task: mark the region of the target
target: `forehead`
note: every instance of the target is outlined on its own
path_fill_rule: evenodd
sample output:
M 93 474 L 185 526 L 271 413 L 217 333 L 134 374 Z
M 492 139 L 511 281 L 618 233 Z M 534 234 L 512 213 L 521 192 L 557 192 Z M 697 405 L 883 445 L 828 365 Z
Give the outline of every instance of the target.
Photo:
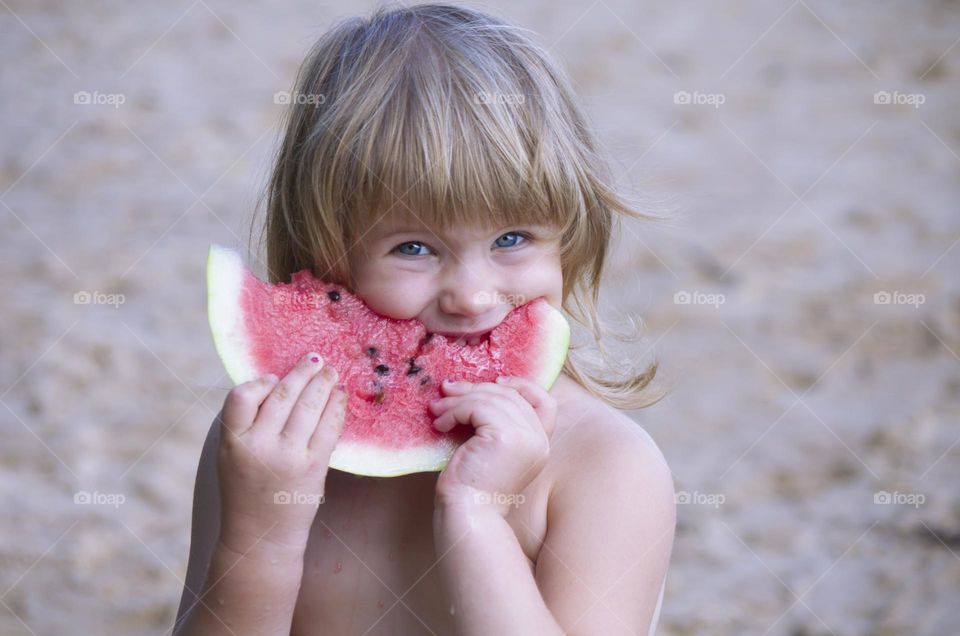
M 373 223 L 368 234 L 372 241 L 398 234 L 413 233 L 433 234 L 442 238 L 446 237 L 463 239 L 478 238 L 485 238 L 492 232 L 501 229 L 496 222 L 484 223 L 480 220 L 466 223 L 458 223 L 455 227 L 443 228 L 406 210 L 391 210 L 379 216 Z M 502 226 L 505 228 L 513 226 Z

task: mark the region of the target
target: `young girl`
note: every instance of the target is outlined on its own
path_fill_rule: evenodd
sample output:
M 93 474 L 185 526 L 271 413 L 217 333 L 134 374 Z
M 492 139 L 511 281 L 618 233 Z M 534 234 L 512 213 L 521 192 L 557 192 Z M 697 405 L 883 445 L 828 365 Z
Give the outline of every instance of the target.
M 572 349 L 559 378 L 548 392 L 526 379 L 444 385 L 442 398 L 430 405 L 438 430 L 469 424 L 476 434 L 455 452 L 445 471 L 381 479 L 328 470 L 328 459 L 342 427 L 346 396 L 337 385 L 337 372 L 309 351 L 285 378 L 264 377 L 231 390 L 206 439 L 197 475 L 189 566 L 174 634 L 648 634 L 656 627 L 673 538 L 676 512 L 670 471 L 655 443 L 618 408 L 640 408 L 657 401 L 648 388 L 657 366 L 618 377 L 585 371 Z M 419 318 L 431 333 L 477 342 L 517 306 L 541 296 L 589 329 L 599 346 L 598 287 L 616 215 L 648 219 L 617 196 L 565 75 L 521 30 L 473 9 L 436 4 L 380 9 L 370 18 L 343 21 L 320 39 L 301 68 L 287 114 L 286 131 L 267 193 L 266 250 L 271 281 L 286 281 L 291 273 L 309 266 L 318 277 L 348 286 L 380 314 L 398 319 Z M 322 504 L 274 505 L 273 492 L 323 495 Z

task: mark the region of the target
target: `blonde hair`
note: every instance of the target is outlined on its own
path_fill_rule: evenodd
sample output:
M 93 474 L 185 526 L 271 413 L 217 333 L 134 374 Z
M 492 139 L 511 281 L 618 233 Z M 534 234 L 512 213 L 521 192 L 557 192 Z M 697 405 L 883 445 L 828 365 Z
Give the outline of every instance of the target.
M 523 30 L 470 7 L 426 3 L 416 6 L 381 6 L 368 18 L 353 17 L 337 23 L 316 42 L 301 65 L 283 122 L 284 134 L 267 187 L 265 224 L 268 276 L 272 282 L 287 281 L 292 273 L 307 267 L 324 280 L 346 285 L 351 281 L 347 252 L 380 217 L 394 207 L 412 213 L 430 227 L 448 229 L 466 224 L 495 225 L 541 223 L 558 227 L 563 285 L 563 310 L 590 333 L 600 358 L 577 360 L 581 346 L 574 341 L 563 369 L 585 389 L 621 409 L 643 408 L 663 398 L 664 392 L 650 390 L 657 368 L 656 360 L 638 373 L 612 362 L 601 340 L 606 328 L 598 313 L 598 293 L 616 217 L 657 220 L 654 215 L 634 209 L 614 189 L 610 173 L 565 74 Z M 616 334 L 621 341 L 639 341 L 641 331 L 634 322 L 632 334 Z

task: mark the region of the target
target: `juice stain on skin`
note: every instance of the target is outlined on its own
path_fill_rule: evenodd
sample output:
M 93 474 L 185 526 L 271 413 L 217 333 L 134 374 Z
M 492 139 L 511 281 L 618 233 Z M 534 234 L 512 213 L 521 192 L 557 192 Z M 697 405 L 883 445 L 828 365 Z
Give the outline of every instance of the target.
M 338 574 L 342 571 L 342 567 L 343 567 L 342 563 L 339 559 L 335 564 L 334 569 L 334 574 Z
M 384 607 L 385 606 L 383 601 L 382 600 L 378 600 L 377 607 L 382 610 Z

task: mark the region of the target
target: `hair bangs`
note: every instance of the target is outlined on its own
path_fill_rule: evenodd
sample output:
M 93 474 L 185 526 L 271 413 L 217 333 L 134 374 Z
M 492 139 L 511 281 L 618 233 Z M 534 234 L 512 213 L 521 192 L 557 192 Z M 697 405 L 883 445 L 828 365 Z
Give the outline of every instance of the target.
M 544 82 L 535 82 L 522 70 L 529 66 L 498 51 L 487 50 L 472 43 L 447 39 L 441 44 L 430 36 L 428 25 L 407 42 L 405 53 L 396 64 L 369 79 L 372 85 L 354 87 L 358 94 L 385 96 L 376 104 L 344 103 L 337 129 L 353 131 L 349 153 L 333 189 L 351 193 L 344 204 L 345 224 L 353 240 L 390 212 L 410 216 L 431 227 L 450 229 L 467 225 L 490 227 L 530 224 L 552 226 L 561 234 L 574 228 L 586 216 L 584 185 L 575 162 L 576 140 L 563 138 L 570 128 L 551 119 L 557 95 L 543 94 Z M 519 55 L 515 46 L 510 55 Z

